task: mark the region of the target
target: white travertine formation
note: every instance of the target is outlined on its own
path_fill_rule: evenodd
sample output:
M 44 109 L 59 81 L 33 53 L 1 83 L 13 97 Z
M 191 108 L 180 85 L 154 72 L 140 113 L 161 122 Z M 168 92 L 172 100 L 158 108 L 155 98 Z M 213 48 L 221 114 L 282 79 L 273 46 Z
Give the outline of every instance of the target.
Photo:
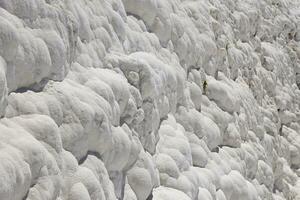
M 0 200 L 163 200 L 296 200 L 300 198 L 300 2 L 292 0 L 91 0 L 0 0 Z

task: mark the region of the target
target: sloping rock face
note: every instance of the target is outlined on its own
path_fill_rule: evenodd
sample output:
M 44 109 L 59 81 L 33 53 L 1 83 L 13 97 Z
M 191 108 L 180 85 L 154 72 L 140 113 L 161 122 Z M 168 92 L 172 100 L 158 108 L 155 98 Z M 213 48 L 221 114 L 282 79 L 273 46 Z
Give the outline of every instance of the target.
M 300 2 L 292 0 L 65 0 L 0 0 L 0 200 L 175 200 L 300 200 Z

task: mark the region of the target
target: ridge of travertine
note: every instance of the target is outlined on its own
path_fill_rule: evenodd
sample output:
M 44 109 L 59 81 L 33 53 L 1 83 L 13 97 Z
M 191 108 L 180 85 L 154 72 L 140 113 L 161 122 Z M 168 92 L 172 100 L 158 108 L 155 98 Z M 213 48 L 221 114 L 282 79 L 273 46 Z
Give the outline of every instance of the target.
M 0 200 L 151 200 L 300 200 L 300 2 L 296 0 L 63 0 L 0 0 Z

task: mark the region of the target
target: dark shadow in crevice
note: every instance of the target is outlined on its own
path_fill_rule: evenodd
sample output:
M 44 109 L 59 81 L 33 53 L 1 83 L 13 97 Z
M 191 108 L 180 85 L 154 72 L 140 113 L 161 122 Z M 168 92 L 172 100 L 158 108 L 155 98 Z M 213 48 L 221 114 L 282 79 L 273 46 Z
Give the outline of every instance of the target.
M 28 86 L 28 88 L 26 87 L 21 87 L 23 88 L 19 88 L 16 90 L 12 92 L 17 93 L 23 93 L 27 92 L 31 90 Z
M 138 20 L 139 20 L 143 21 L 141 17 L 137 15 L 130 12 L 126 12 L 127 17 L 128 16 L 132 16 Z
M 28 196 L 30 188 L 25 195 L 22 199 L 22 200 L 26 200 Z
M 143 22 L 146 27 L 147 32 L 152 33 L 154 32 L 152 31 L 151 30 L 148 26 L 146 22 L 139 16 L 130 12 L 126 12 L 127 17 L 128 16 L 131 16 L 137 19 L 138 20 L 143 21 Z
M 218 146 L 214 148 L 210 151 L 212 152 L 219 153 L 219 147 Z
M 292 164 L 290 168 L 293 170 L 295 170 L 295 171 L 299 170 L 299 166 L 294 164 Z
M 35 182 L 34 184 L 32 184 L 28 190 L 25 195 L 22 199 L 22 200 L 26 200 L 28 197 L 30 189 L 34 187 L 36 184 Z
M 14 91 L 11 92 L 18 93 L 25 93 L 29 91 L 38 92 L 44 91 L 43 90 L 45 86 L 46 86 L 49 81 L 49 80 L 50 79 L 46 78 L 42 80 L 38 83 L 33 84 L 27 87 L 23 87 L 19 88 Z
M 153 198 L 153 189 L 149 195 L 146 200 L 152 200 Z
M 95 156 L 96 157 L 101 160 L 102 160 L 101 156 L 98 152 L 92 151 L 88 151 L 86 155 L 79 160 L 78 163 L 80 165 L 84 163 L 89 155 Z
M 215 151 L 219 152 L 220 149 L 224 147 L 232 148 L 237 149 L 235 148 L 239 148 L 231 145 L 219 145 L 215 148 L 211 150 L 213 151 L 217 152 Z

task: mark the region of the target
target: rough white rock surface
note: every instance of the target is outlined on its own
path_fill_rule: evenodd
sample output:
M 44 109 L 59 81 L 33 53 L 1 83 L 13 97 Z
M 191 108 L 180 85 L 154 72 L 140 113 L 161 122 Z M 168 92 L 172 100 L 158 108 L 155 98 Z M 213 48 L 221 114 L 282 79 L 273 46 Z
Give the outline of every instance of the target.
M 300 200 L 300 2 L 296 0 L 81 0 L 0 0 L 0 200 L 152 200 Z

